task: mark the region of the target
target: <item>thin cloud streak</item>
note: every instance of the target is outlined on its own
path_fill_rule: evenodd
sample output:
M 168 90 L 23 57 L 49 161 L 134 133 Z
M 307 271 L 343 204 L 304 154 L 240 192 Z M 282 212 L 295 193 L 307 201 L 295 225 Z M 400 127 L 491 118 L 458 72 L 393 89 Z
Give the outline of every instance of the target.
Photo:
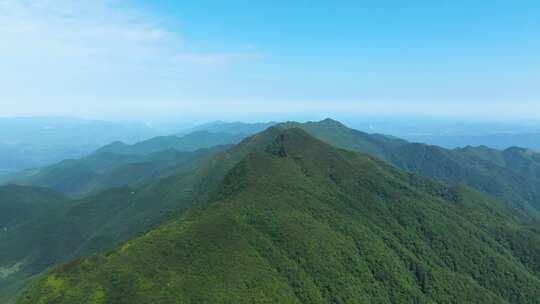
M 237 61 L 259 58 L 257 54 L 252 53 L 198 52 L 191 51 L 188 44 L 175 32 L 168 30 L 164 21 L 157 17 L 135 9 L 123 6 L 123 2 L 108 0 L 80 1 L 57 0 L 53 1 L 41 0 L 24 1 L 20 0 L 2 0 L 0 4 L 0 39 L 2 43 L 0 47 L 0 63 L 14 69 L 13 74 L 23 72 L 19 68 L 31 64 L 32 74 L 44 74 L 59 75 L 62 71 L 72 75 L 73 69 L 86 68 L 86 73 L 95 73 L 100 74 L 102 70 L 112 73 L 122 74 L 124 69 L 148 70 L 153 73 L 161 69 L 171 70 L 198 67 L 205 68 L 233 63 Z
M 103 108 L 103 113 L 124 113 L 128 115 L 145 103 L 152 107 L 161 108 L 158 103 L 167 98 L 176 98 L 189 94 L 191 87 L 199 87 L 214 75 L 223 75 L 241 64 L 261 59 L 263 55 L 254 48 L 248 49 L 240 46 L 238 51 L 195 50 L 181 35 L 182 31 L 160 17 L 126 5 L 126 1 L 108 0 L 76 1 L 65 0 L 0 0 L 0 83 L 4 84 L 0 95 L 1 115 L 16 115 L 20 113 L 37 114 L 46 112 L 79 115 Z

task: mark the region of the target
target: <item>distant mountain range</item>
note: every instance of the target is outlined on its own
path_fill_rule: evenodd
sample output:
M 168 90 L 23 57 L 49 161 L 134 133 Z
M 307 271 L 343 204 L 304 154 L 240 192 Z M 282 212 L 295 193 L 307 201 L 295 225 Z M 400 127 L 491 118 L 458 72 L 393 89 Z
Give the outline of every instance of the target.
M 205 131 L 215 133 L 240 134 L 249 135 L 257 133 L 262 131 L 272 126 L 277 124 L 276 122 L 258 123 L 229 122 L 219 121 L 209 123 L 200 125 L 196 127 L 189 129 L 177 134 L 178 136 L 182 136 L 196 131 Z
M 4 175 L 27 169 L 47 166 L 68 159 L 76 159 L 86 156 L 98 148 L 109 149 L 126 154 L 159 152 L 167 148 L 172 148 L 182 151 L 192 151 L 202 148 L 207 148 L 217 144 L 226 144 L 235 143 L 247 136 L 263 130 L 275 123 L 256 123 L 252 124 L 236 122 L 232 123 L 220 122 L 215 122 L 198 126 L 187 130 L 174 136 L 163 136 L 162 131 L 154 129 L 145 124 L 133 123 L 123 123 L 56 117 L 34 118 L 0 118 L 0 178 Z M 138 143 L 138 147 L 129 148 L 132 143 Z M 179 141 L 177 137 L 184 138 Z M 191 133 L 193 136 L 185 136 Z M 203 134 L 198 132 L 208 132 Z
M 196 164 L 206 159 L 214 153 L 224 149 L 229 145 L 236 144 L 246 137 L 271 124 L 264 124 L 224 123 L 220 122 L 198 127 L 196 131 L 180 136 L 158 136 L 132 144 L 127 144 L 120 141 L 115 141 L 96 150 L 89 155 L 80 159 L 65 160 L 60 163 L 40 168 L 35 168 L 12 174 L 0 176 L 0 184 L 10 183 L 48 187 L 54 189 L 72 197 L 79 197 L 114 187 L 140 184 L 147 181 L 164 177 L 172 173 L 190 169 Z
M 478 146 L 482 145 L 501 150 L 513 147 L 525 147 L 540 152 L 540 132 L 536 133 L 511 133 L 513 134 L 498 133 L 483 135 L 417 135 L 403 136 L 411 141 L 427 143 L 451 149 L 454 148 L 472 146 Z
M 143 155 L 158 152 L 169 149 L 173 149 L 179 151 L 193 151 L 204 148 L 209 148 L 218 145 L 234 144 L 239 142 L 250 134 L 243 134 L 217 133 L 205 131 L 196 131 L 179 137 L 177 136 L 164 136 L 154 137 L 150 139 L 130 145 L 119 142 L 115 142 L 98 149 L 94 154 L 106 153 L 130 155 Z
M 158 135 L 158 132 L 143 124 L 129 123 L 119 123 L 69 118 L 49 117 L 41 118 L 0 118 L 0 173 L 7 173 L 30 168 L 49 165 L 67 159 L 79 158 L 106 144 L 118 140 L 129 142 L 137 142 Z
M 47 187 L 74 198 L 78 198 L 112 188 L 126 186 L 134 186 L 174 174 L 191 170 L 199 164 L 209 159 L 212 155 L 229 147 L 224 145 L 188 152 L 175 150 L 171 148 L 146 154 L 118 154 L 102 151 L 97 152 L 77 160 L 66 160 L 54 165 L 42 168 L 26 170 L 22 172 L 4 177 L 3 183 Z
M 197 131 L 203 131 L 230 136 L 244 137 L 261 131 L 275 124 L 275 122 L 259 123 L 226 122 L 218 121 L 186 129 L 171 136 L 164 136 L 163 129 L 155 129 L 146 124 L 138 123 L 124 123 L 56 117 L 34 118 L 0 118 L 0 176 L 26 169 L 50 165 L 66 159 L 76 159 L 82 157 L 103 146 L 114 142 L 117 149 L 121 149 L 125 146 L 158 136 L 153 142 L 145 143 L 152 151 L 159 151 L 164 143 Z M 484 145 L 495 149 L 504 149 L 516 146 L 540 150 L 540 132 L 534 132 L 535 128 L 514 126 L 482 124 L 454 125 L 420 123 L 415 129 L 412 122 L 390 125 L 380 122 L 375 127 L 369 124 L 361 124 L 362 128 L 371 132 L 380 130 L 389 134 L 395 134 L 412 142 L 421 142 L 449 148 Z M 165 128 L 171 130 L 186 127 L 178 122 L 176 127 Z M 201 142 L 200 147 L 209 147 Z

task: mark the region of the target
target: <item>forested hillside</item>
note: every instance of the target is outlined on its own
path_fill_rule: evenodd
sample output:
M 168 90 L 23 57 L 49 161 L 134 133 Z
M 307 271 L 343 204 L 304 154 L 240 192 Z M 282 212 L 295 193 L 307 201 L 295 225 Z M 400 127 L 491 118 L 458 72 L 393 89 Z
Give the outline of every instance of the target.
M 369 134 L 348 128 L 339 122 L 329 119 L 318 122 L 310 122 L 303 124 L 293 123 L 281 124 L 282 128 L 299 127 L 319 139 L 338 147 L 365 153 L 386 161 L 400 169 L 415 173 L 452 185 L 464 184 L 497 198 L 511 206 L 525 211 L 537 217 L 540 216 L 540 183 L 538 171 L 540 164 L 540 155 L 530 150 L 514 148 L 501 151 L 484 147 L 469 147 L 462 149 L 449 150 L 434 146 L 417 143 L 410 143 L 400 139 L 378 134 Z
M 0 281 L 14 291 L 29 278 L 40 273 L 48 267 L 87 255 L 113 248 L 123 242 L 157 227 L 162 223 L 173 220 L 191 208 L 204 206 L 216 200 L 216 194 L 229 170 L 248 155 L 266 150 L 284 130 L 301 128 L 311 135 L 337 147 L 364 152 L 384 161 L 392 166 L 433 178 L 444 183 L 443 187 L 463 189 L 460 185 L 464 184 L 497 198 L 499 202 L 485 198 L 478 199 L 484 205 L 493 204 L 503 209 L 506 217 L 518 216 L 520 225 L 527 221 L 536 222 L 538 161 L 538 154 L 529 150 L 516 148 L 500 151 L 482 147 L 469 147 L 462 149 L 448 150 L 433 146 L 412 143 L 382 135 L 363 133 L 346 127 L 338 122 L 328 119 L 323 121 L 302 124 L 291 122 L 278 125 L 244 140 L 233 148 L 219 147 L 191 152 L 180 152 L 168 149 L 144 155 L 115 154 L 99 151 L 83 159 L 65 162 L 43 169 L 34 176 L 34 181 L 43 181 L 47 184 L 37 185 L 53 187 L 71 194 L 95 193 L 66 203 L 52 215 L 42 216 L 33 221 L 24 221 L 5 234 L 0 245 L 0 267 L 11 270 L 7 278 Z M 536 238 L 532 230 L 536 226 L 527 224 L 525 232 L 520 230 L 512 244 L 521 250 L 530 253 L 530 247 L 523 244 Z M 482 197 L 469 190 L 462 190 L 472 195 Z M 89 172 L 90 179 L 85 179 L 85 172 Z M 94 189 L 84 191 L 78 189 Z
M 19 303 L 336 303 L 535 303 L 540 294 L 539 239 L 536 224 L 518 214 L 512 214 L 505 206 L 465 187 L 447 187 L 415 175 L 400 172 L 370 157 L 334 148 L 314 139 L 299 129 L 290 129 L 279 134 L 262 150 L 249 153 L 228 174 L 207 206 L 199 208 L 119 247 L 114 251 L 78 260 L 53 269 L 33 284 L 21 297 Z
M 189 171 L 204 163 L 214 155 L 231 147 L 229 146 L 216 146 L 209 148 L 201 149 L 194 151 L 180 151 L 170 148 L 147 154 L 127 154 L 98 151 L 86 157 L 75 160 L 65 160 L 57 164 L 42 168 L 27 170 L 10 176 L 3 182 L 23 185 L 30 185 L 50 188 L 75 198 L 80 198 L 116 187 L 129 186 L 137 186 L 146 182 L 166 177 L 172 174 Z

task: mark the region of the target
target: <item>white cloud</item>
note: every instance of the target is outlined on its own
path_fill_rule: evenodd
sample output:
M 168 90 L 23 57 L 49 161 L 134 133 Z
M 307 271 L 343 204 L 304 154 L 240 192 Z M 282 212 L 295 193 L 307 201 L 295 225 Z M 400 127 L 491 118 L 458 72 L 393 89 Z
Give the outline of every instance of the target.
M 212 75 L 239 64 L 259 57 L 254 50 L 241 47 L 239 52 L 217 52 L 201 50 L 193 51 L 189 42 L 183 40 L 176 26 L 155 15 L 128 5 L 127 1 L 117 0 L 0 0 L 0 93 L 0 102 L 5 115 L 9 115 L 10 108 L 19 112 L 24 109 L 37 108 L 42 104 L 53 104 L 64 113 L 70 107 L 92 108 L 88 103 L 102 103 L 96 108 L 102 108 L 120 100 L 150 99 L 185 97 L 190 92 L 183 92 L 181 88 L 198 87 L 206 80 L 206 75 Z
M 201 54 L 188 51 L 188 47 L 180 38 L 177 33 L 169 30 L 159 18 L 136 9 L 127 7 L 124 2 L 111 0 L 94 0 L 80 1 L 58 0 L 0 0 L 0 47 L 4 60 L 17 59 L 12 57 L 18 57 L 38 55 L 42 57 L 59 58 L 85 56 L 82 61 L 95 60 L 107 64 L 114 64 L 112 59 L 124 62 L 131 60 L 141 63 L 151 59 L 153 64 L 160 63 L 168 67 L 172 64 L 218 64 L 246 58 L 253 58 L 252 54 L 207 53 Z
M 80 50 L 84 54 L 100 52 L 111 52 L 123 47 L 131 47 L 144 48 L 158 45 L 162 46 L 165 40 L 175 40 L 173 35 L 162 28 L 152 18 L 134 10 L 116 7 L 113 1 L 102 0 L 88 1 L 75 1 L 57 0 L 53 1 L 41 0 L 5 0 L 0 3 L 1 25 L 0 32 L 3 41 L 4 51 L 19 51 L 21 47 L 30 48 L 24 51 L 41 50 L 67 51 L 67 53 Z

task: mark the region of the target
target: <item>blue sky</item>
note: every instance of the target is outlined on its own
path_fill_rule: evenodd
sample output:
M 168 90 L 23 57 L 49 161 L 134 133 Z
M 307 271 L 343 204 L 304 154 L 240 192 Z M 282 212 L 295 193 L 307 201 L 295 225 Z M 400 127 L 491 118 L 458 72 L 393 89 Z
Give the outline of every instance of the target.
M 540 1 L 463 1 L 397 1 L 180 1 L 104 0 L 82 1 L 54 0 L 0 0 L 0 103 L 0 116 L 63 115 L 98 118 L 155 119 L 277 119 L 302 115 L 312 117 L 369 115 L 432 116 L 503 120 L 539 117 L 540 113 Z

